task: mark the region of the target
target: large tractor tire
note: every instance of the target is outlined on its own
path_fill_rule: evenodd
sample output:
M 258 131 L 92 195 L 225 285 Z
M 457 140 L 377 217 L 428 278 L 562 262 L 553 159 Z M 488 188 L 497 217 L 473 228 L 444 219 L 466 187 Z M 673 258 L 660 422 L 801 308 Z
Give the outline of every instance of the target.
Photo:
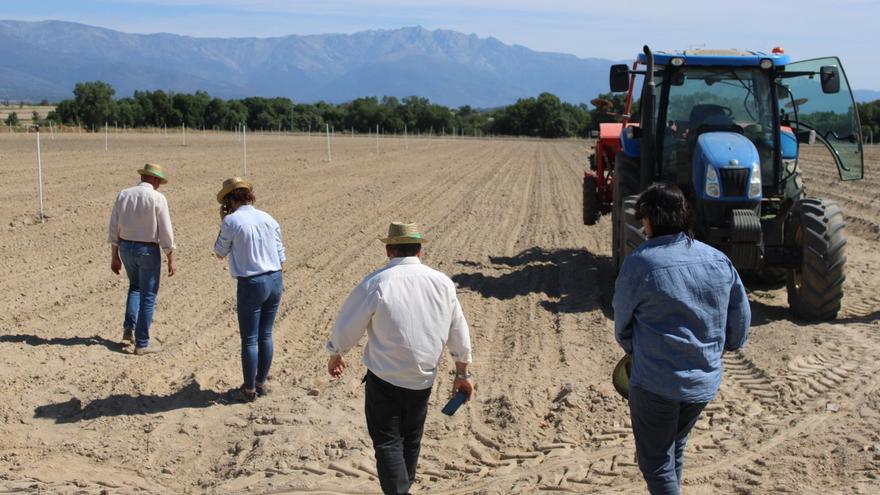
M 621 152 L 616 154 L 613 179 L 612 231 L 612 257 L 615 270 L 619 271 L 625 255 L 622 251 L 622 218 L 623 198 L 638 194 L 640 177 L 640 159 L 629 157 Z
M 826 199 L 804 198 L 796 203 L 793 210 L 792 227 L 788 231 L 793 237 L 792 242 L 802 251 L 802 260 L 799 268 L 788 270 L 787 283 L 788 299 L 790 308 L 795 317 L 808 320 L 830 320 L 836 317 L 841 307 L 846 258 L 845 251 L 846 240 L 844 230 L 845 224 L 842 212 L 835 202 Z
M 624 259 L 644 241 L 646 237 L 642 229 L 642 222 L 636 218 L 636 204 L 638 200 L 638 195 L 632 195 L 623 199 L 622 207 L 621 226 L 621 244 L 620 248 L 621 258 L 621 267 Z
M 600 207 L 597 186 L 595 177 L 584 177 L 583 182 L 583 220 L 584 224 L 590 226 L 595 224 L 598 219 L 600 211 Z

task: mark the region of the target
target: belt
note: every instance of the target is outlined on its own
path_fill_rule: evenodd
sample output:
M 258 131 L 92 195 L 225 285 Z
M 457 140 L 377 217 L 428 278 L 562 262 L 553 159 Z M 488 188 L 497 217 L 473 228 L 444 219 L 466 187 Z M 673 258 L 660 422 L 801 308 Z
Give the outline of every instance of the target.
M 236 278 L 240 280 L 245 280 L 263 276 L 272 274 L 280 272 L 280 270 L 271 270 L 273 271 L 269 271 L 254 275 L 237 277 Z
M 121 238 L 118 240 L 121 242 L 126 242 L 150 246 L 159 247 L 159 244 L 155 242 L 152 242 L 134 241 Z

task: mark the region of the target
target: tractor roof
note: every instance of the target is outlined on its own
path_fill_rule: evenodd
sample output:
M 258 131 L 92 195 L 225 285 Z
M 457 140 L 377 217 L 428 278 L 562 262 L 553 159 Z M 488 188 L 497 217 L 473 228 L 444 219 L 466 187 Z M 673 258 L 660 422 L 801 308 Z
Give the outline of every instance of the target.
M 732 49 L 697 49 L 674 52 L 659 51 L 654 53 L 654 61 L 656 65 L 668 65 L 673 58 L 680 58 L 684 60 L 684 65 L 691 66 L 759 66 L 761 60 L 770 59 L 776 67 L 787 65 L 790 61 L 789 55 L 779 53 L 770 54 L 758 51 L 747 51 Z M 641 52 L 638 56 L 638 63 L 645 64 L 645 55 Z

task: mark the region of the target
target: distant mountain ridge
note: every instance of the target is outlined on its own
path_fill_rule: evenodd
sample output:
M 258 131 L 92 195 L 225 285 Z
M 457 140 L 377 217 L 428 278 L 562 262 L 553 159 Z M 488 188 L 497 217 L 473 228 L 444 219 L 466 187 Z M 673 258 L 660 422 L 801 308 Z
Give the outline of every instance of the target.
M 880 91 L 870 90 L 866 90 L 854 90 L 853 92 L 855 100 L 859 103 L 874 102 L 872 101 L 880 100 Z
M 286 96 L 305 103 L 322 100 L 339 103 L 363 96 L 421 96 L 443 105 L 501 106 L 548 91 L 571 103 L 585 102 L 608 89 L 607 73 L 611 60 L 595 58 L 585 59 L 566 54 L 538 52 L 516 45 L 507 45 L 494 38 L 484 38 L 446 30 L 430 31 L 420 27 L 366 31 L 349 35 L 335 34 L 262 38 L 198 38 L 168 34 L 129 34 L 102 28 L 61 21 L 25 22 L 0 20 L 0 99 L 55 100 L 71 97 L 74 83 L 101 79 L 113 85 L 119 97 L 131 95 L 133 91 L 159 89 L 190 93 L 200 89 L 224 98 L 254 96 Z

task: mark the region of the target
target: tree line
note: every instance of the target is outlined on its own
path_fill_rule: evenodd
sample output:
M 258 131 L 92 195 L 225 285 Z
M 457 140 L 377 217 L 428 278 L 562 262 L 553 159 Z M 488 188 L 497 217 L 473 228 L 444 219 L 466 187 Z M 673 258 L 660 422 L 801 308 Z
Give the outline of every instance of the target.
M 872 138 L 874 143 L 880 142 L 880 99 L 875 101 L 866 103 L 858 103 L 858 110 L 863 132 L 865 134 L 864 139 L 868 140 Z
M 106 125 L 132 128 L 185 126 L 194 129 L 219 130 L 233 130 L 244 124 L 251 130 L 278 131 L 321 131 L 328 125 L 337 132 L 375 133 L 377 126 L 382 133 L 443 134 L 532 136 L 547 138 L 588 136 L 593 115 L 584 104 L 575 105 L 563 102 L 554 94 L 542 93 L 536 98 L 524 98 L 509 106 L 488 110 L 475 109 L 467 105 L 451 108 L 430 102 L 427 98 L 411 96 L 400 99 L 392 96 L 358 98 L 347 103 L 333 104 L 322 101 L 314 104 L 296 103 L 288 98 L 251 97 L 240 99 L 223 99 L 199 90 L 193 94 L 157 91 L 135 91 L 131 97 L 115 98 L 115 89 L 105 81 L 78 82 L 73 90 L 74 98 L 61 101 L 46 120 L 59 124 L 80 126 L 90 130 L 99 130 Z

